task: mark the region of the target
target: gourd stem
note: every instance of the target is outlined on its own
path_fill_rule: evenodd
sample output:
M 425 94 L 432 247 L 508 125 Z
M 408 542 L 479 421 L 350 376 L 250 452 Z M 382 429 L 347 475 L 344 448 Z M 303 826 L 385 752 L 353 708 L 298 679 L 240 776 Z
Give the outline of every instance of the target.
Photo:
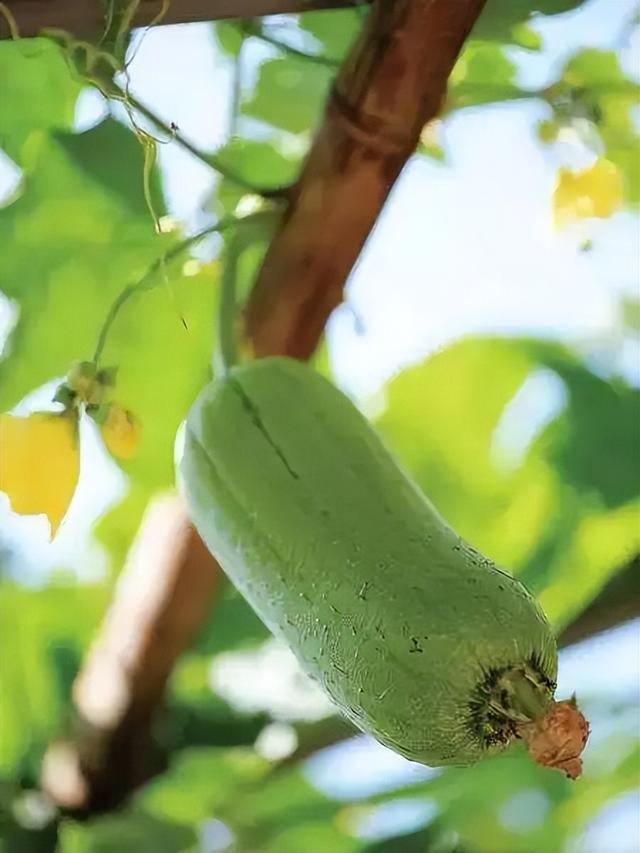
M 541 682 L 536 673 L 530 667 L 526 666 L 506 670 L 497 681 L 495 694 L 491 702 L 492 709 L 505 719 L 520 722 L 537 719 L 545 713 L 551 700 L 551 694 L 547 685 Z

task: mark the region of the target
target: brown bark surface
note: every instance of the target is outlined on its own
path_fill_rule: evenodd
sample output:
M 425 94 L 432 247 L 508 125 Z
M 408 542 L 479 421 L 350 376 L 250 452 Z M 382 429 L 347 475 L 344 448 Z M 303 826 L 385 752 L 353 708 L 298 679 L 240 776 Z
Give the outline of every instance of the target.
M 172 496 L 159 499 L 148 509 L 119 580 L 111 607 L 74 687 L 75 738 L 73 742 L 59 742 L 51 746 L 43 767 L 43 787 L 55 802 L 66 808 L 87 811 L 100 811 L 116 806 L 127 792 L 146 778 L 152 719 L 162 699 L 166 683 L 178 656 L 188 645 L 206 617 L 223 576 L 220 569 L 191 525 L 181 499 Z
M 35 37 L 42 29 L 49 28 L 63 29 L 78 37 L 90 39 L 101 32 L 104 26 L 104 6 L 101 0 L 8 0 L 6 4 L 15 18 L 21 37 Z M 239 18 L 247 18 L 337 8 L 354 5 L 354 0 L 172 0 L 162 18 L 163 23 L 171 24 Z M 141 0 L 134 22 L 136 26 L 148 25 L 162 12 L 163 4 L 158 0 Z M 0 38 L 8 38 L 11 32 L 6 22 L 0 14 Z

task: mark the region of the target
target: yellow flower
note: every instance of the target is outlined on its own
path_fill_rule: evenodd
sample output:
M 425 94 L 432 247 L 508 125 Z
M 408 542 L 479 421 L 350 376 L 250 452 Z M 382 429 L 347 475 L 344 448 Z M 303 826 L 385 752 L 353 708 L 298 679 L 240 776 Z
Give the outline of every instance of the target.
M 101 428 L 102 436 L 106 447 L 113 456 L 125 460 L 132 457 L 137 447 L 139 439 L 139 426 L 132 413 L 113 403 L 109 408 L 106 419 Z
M 578 172 L 563 168 L 559 170 L 553 195 L 554 225 L 559 229 L 582 218 L 608 218 L 621 206 L 623 199 L 622 178 L 618 169 L 613 163 L 601 157 L 590 167 Z
M 62 414 L 36 413 L 23 417 L 6 414 L 0 415 L 0 490 L 8 495 L 13 510 L 17 513 L 27 515 L 44 513 L 48 517 L 51 527 L 51 536 L 55 534 L 68 508 L 75 490 L 79 473 L 78 417 L 76 412 L 66 412 Z

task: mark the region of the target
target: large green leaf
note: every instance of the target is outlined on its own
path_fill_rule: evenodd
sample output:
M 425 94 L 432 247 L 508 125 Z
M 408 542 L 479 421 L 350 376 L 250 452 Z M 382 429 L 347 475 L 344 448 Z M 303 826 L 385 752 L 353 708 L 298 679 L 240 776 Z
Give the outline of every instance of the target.
M 606 380 L 593 373 L 569 350 L 554 344 L 526 339 L 464 339 L 398 376 L 388 387 L 388 408 L 377 423 L 400 459 L 451 524 L 487 554 L 521 574 L 528 585 L 540 592 L 549 615 L 561 625 L 590 600 L 610 575 L 640 548 L 637 520 L 640 474 L 637 446 L 640 394 L 619 380 Z M 554 372 L 566 389 L 567 405 L 530 445 L 517 467 L 505 467 L 495 450 L 494 435 L 505 409 L 526 378 L 541 367 Z
M 339 61 L 344 57 L 356 38 L 363 24 L 365 8 L 356 9 L 350 9 L 310 12 L 299 16 L 299 24 L 301 29 L 312 36 L 322 47 L 322 56 Z
M 451 75 L 447 96 L 447 108 L 451 110 L 506 100 L 510 100 L 529 96 L 516 83 L 517 67 L 506 55 L 503 46 L 495 43 L 470 40 L 466 45 Z
M 509 479 L 495 465 L 491 453 L 494 432 L 505 408 L 532 369 L 532 362 L 525 348 L 514 347 L 510 341 L 493 338 L 481 340 L 467 339 L 446 348 L 417 366 L 403 371 L 386 387 L 387 409 L 376 424 L 397 454 L 438 508 L 457 527 L 468 534 L 483 527 L 487 516 L 493 516 L 508 499 L 507 488 Z
M 0 364 L 0 408 L 7 409 L 15 405 L 23 396 L 45 382 L 65 374 L 74 360 L 91 357 L 107 308 L 122 288 L 143 273 L 153 257 L 161 253 L 166 242 L 155 235 L 150 216 L 144 209 L 141 149 L 135 137 L 121 126 L 108 121 L 108 130 L 98 127 L 76 137 L 31 135 L 25 160 L 26 174 L 21 195 L 9 206 L 0 211 L 0 243 L 11 246 L 11 252 L 3 253 L 0 263 L 2 292 L 16 302 L 19 312 L 18 323 L 8 343 L 8 355 Z M 102 151 L 106 133 L 110 139 L 109 167 L 116 191 L 105 191 L 104 183 L 79 165 L 96 143 Z M 129 183 L 128 193 L 119 176 L 122 162 L 137 165 L 141 180 Z M 71 323 L 75 333 L 68 334 Z
M 245 790 L 262 781 L 270 765 L 251 749 L 217 749 L 200 747 L 177 754 L 168 770 L 162 777 L 150 783 L 137 797 L 137 803 L 149 813 L 161 819 L 167 819 L 180 823 L 196 823 L 223 812 L 226 806 L 243 794 Z
M 486 6 L 474 28 L 474 36 L 485 39 L 507 42 L 517 38 L 519 25 L 526 24 L 534 14 L 552 15 L 564 13 L 580 6 L 584 0 L 538 0 L 534 3 L 529 0 L 491 0 Z
M 24 164 L 26 155 L 25 147 L 34 135 L 52 128 L 68 128 L 72 121 L 75 102 L 82 84 L 72 73 L 59 47 L 45 38 L 21 41 L 0 40 L 0 78 L 2 89 L 2 106 L 0 110 L 0 145 L 20 166 Z
M 553 433 L 545 436 L 551 461 L 565 482 L 585 495 L 591 493 L 607 507 L 617 507 L 637 497 L 640 490 L 640 455 L 638 451 L 638 431 L 640 423 L 640 391 L 617 379 L 606 380 L 591 371 L 561 348 L 544 344 L 537 346 L 533 343 L 529 348 L 533 356 L 543 365 L 554 371 L 566 386 L 568 393 L 568 407 L 553 428 Z
M 195 643 L 195 648 L 202 653 L 215 654 L 225 651 L 256 645 L 269 637 L 270 633 L 241 595 L 229 582 L 225 582 L 221 594 L 217 596 L 210 622 L 203 625 Z
M 333 76 L 332 70 L 297 57 L 288 56 L 281 58 L 268 60 L 260 66 L 258 79 L 252 94 L 243 104 L 243 113 L 279 129 L 295 133 L 307 132 L 318 122 Z
M 170 244 L 169 238 L 156 236 L 146 203 L 143 184 L 143 153 L 136 137 L 110 119 L 84 134 L 37 138 L 32 145 L 30 168 L 21 197 L 0 213 L 0 239 L 13 247 L 2 259 L 2 288 L 19 308 L 19 321 L 9 341 L 8 355 L 0 365 L 0 408 L 8 409 L 35 387 L 66 373 L 74 361 L 90 358 L 109 307 L 126 286 L 138 280 Z M 177 428 L 193 398 L 209 374 L 217 270 L 207 266 L 195 275 L 183 273 L 184 255 L 172 262 L 165 264 L 148 288 L 129 299 L 112 326 L 103 355 L 103 364 L 119 367 L 115 396 L 119 404 L 131 410 L 141 425 L 141 438 L 136 456 L 123 466 L 130 477 L 130 493 L 121 506 L 104 523 L 104 537 L 119 565 L 151 493 L 173 485 L 173 444 Z

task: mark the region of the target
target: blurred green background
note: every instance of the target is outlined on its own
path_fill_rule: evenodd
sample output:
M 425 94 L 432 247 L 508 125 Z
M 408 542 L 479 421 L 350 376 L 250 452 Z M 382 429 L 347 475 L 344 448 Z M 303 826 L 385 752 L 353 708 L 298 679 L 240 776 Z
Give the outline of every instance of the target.
M 626 0 L 540 0 L 534 17 L 527 2 L 490 1 L 452 76 L 446 110 L 409 163 L 349 283 L 346 302 L 333 316 L 317 364 L 357 401 L 444 516 L 480 550 L 518 574 L 539 597 L 559 633 L 580 618 L 614 576 L 629 577 L 628 596 L 638 595 L 629 567 L 640 550 L 640 371 L 638 267 L 639 123 L 638 6 Z M 179 660 L 152 737 L 165 768 L 116 813 L 80 820 L 58 809 L 37 790 L 46 744 L 70 727 L 72 682 L 107 609 L 123 562 L 150 498 L 172 487 L 175 432 L 210 369 L 221 240 L 212 237 L 165 266 L 156 286 L 132 298 L 109 332 L 104 362 L 119 366 L 115 395 L 142 425 L 134 457 L 117 464 L 105 450 L 94 422 L 82 419 L 80 484 L 59 535 L 50 545 L 44 518 L 16 517 L 0 494 L 0 848 L 4 853 L 616 853 L 639 850 L 639 629 L 637 620 L 571 646 L 561 653 L 559 695 L 576 693 L 592 726 L 583 779 L 575 783 L 534 765 L 519 749 L 471 768 L 440 771 L 412 765 L 346 727 L 229 585 L 222 590 L 194 646 Z M 248 24 L 188 25 L 133 33 L 128 55 L 131 92 L 168 126 L 172 123 L 206 155 L 198 158 L 136 113 L 136 122 L 159 137 L 152 164 L 122 105 L 107 101 L 73 72 L 59 47 L 44 40 L 0 42 L 0 412 L 52 408 L 53 391 L 74 362 L 89 358 L 112 299 L 179 239 L 250 203 L 246 191 L 217 176 L 204 161 L 212 150 L 250 185 L 276 187 L 295 178 L 337 66 L 361 24 L 363 9 L 280 17 Z M 554 187 L 560 168 L 585 169 L 600 157 L 615 164 L 622 189 L 616 212 L 606 218 L 581 217 L 559 233 L 553 226 Z M 248 290 L 258 254 L 242 268 Z M 166 233 L 156 235 L 148 195 Z

